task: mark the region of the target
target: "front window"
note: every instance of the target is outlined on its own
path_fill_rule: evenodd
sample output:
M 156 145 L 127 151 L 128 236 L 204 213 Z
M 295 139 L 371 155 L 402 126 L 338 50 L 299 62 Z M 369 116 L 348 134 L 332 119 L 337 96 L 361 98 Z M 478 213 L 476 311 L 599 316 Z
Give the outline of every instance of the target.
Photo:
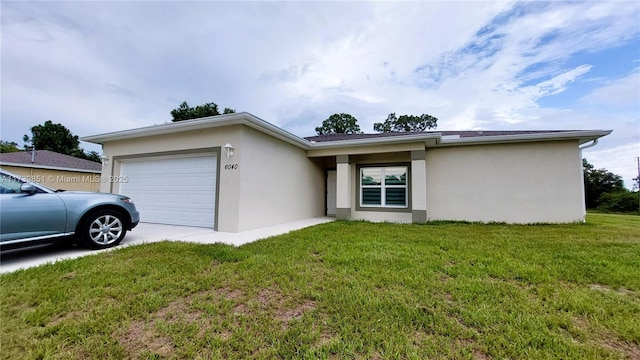
M 406 166 L 391 166 L 389 167 L 364 167 L 360 169 L 360 206 L 365 207 L 384 207 L 407 208 L 407 175 L 408 171 Z

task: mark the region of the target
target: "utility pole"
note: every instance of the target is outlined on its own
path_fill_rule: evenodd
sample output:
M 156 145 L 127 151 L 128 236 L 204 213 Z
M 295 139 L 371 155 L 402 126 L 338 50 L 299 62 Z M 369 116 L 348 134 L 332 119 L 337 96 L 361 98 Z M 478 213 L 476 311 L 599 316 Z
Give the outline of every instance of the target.
M 640 215 L 640 155 L 639 157 L 635 157 L 635 159 L 637 162 L 637 166 L 638 174 L 636 180 L 639 204 L 638 207 L 638 211 Z

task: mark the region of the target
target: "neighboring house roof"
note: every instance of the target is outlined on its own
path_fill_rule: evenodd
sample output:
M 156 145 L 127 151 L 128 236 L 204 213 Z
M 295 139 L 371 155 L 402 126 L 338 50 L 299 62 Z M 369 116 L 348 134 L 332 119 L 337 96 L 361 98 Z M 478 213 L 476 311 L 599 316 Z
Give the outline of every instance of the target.
M 524 131 L 432 131 L 413 133 L 341 134 L 316 136 L 304 138 L 299 137 L 253 115 L 245 112 L 235 113 L 182 121 L 85 137 L 80 140 L 102 144 L 106 142 L 186 131 L 190 131 L 234 125 L 245 125 L 269 135 L 306 150 L 386 144 L 422 141 L 429 147 L 495 143 L 521 142 L 577 139 L 580 145 L 595 140 L 611 133 L 611 130 L 546 130 Z
M 0 153 L 0 165 L 26 167 L 49 169 L 58 170 L 87 172 L 96 173 L 100 173 L 103 165 L 100 163 L 67 155 L 47 150 L 36 150 L 35 156 L 32 157 L 32 151 L 24 151 L 9 153 Z

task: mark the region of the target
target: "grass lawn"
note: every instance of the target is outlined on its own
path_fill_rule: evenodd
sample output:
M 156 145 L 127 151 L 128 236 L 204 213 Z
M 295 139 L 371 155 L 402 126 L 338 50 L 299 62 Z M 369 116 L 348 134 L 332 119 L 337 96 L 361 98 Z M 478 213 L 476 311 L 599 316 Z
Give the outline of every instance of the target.
M 208 358 L 410 359 L 571 358 L 640 358 L 640 216 L 590 214 L 587 224 L 519 226 L 515 225 L 448 223 L 412 225 L 337 222 L 324 224 L 239 247 L 168 242 L 126 248 L 0 276 L 0 356 L 4 359 Z

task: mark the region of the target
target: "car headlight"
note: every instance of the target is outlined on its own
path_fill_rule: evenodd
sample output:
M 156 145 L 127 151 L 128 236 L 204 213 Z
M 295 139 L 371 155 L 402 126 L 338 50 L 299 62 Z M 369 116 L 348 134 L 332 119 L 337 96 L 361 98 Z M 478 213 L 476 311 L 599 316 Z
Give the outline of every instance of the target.
M 126 203 L 133 204 L 133 200 L 127 197 L 123 197 L 121 198 L 120 199 L 120 200 Z

